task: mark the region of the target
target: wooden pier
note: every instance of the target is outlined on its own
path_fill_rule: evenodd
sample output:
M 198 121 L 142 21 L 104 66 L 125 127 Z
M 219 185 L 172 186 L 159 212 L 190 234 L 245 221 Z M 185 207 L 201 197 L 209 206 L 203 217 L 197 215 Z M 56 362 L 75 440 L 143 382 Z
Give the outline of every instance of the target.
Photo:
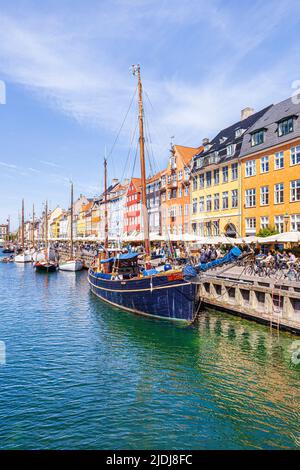
M 202 305 L 224 310 L 237 315 L 266 324 L 279 329 L 291 331 L 300 335 L 300 283 L 287 280 L 282 280 L 278 281 L 275 279 L 246 276 L 242 274 L 241 268 L 232 268 L 225 271 L 218 271 L 208 274 L 203 274 L 193 280 L 197 285 L 197 301 L 201 300 Z

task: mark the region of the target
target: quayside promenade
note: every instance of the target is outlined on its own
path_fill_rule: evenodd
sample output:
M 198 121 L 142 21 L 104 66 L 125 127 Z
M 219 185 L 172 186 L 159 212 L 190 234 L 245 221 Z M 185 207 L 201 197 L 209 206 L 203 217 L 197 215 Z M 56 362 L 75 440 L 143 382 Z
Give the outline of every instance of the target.
M 259 277 L 256 275 L 247 275 L 243 267 L 234 265 L 220 268 L 204 274 L 195 278 L 193 282 L 197 283 L 197 299 L 202 306 L 209 306 L 224 310 L 234 314 L 240 315 L 246 318 L 270 325 L 270 326 L 300 334 L 300 284 L 299 282 L 286 279 L 280 280 L 270 277 Z

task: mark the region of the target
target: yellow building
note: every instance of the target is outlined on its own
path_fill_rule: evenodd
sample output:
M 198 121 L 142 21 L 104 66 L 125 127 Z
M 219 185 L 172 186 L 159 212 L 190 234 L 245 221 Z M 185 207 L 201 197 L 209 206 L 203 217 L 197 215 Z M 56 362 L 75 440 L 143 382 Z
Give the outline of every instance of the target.
M 93 200 L 91 200 L 86 203 L 88 204 L 83 204 L 79 212 L 79 214 L 77 220 L 77 237 L 83 237 L 90 236 L 91 234 L 91 225 L 92 221 L 91 216 L 91 211 L 93 203 Z
M 254 235 L 264 228 L 275 228 L 278 232 L 289 231 L 300 231 L 300 109 L 300 104 L 294 103 L 290 97 L 289 99 L 272 106 L 263 117 L 252 126 L 245 135 L 241 151 L 242 173 L 243 206 L 242 229 L 242 235 Z
M 191 233 L 202 236 L 211 236 L 224 234 L 232 237 L 241 236 L 241 217 L 242 213 L 241 200 L 241 176 L 239 156 L 245 132 L 251 126 L 264 114 L 266 109 L 256 113 L 250 108 L 245 108 L 242 112 L 240 121 L 227 128 L 223 129 L 213 140 L 203 139 L 204 150 L 193 158 L 191 197 Z

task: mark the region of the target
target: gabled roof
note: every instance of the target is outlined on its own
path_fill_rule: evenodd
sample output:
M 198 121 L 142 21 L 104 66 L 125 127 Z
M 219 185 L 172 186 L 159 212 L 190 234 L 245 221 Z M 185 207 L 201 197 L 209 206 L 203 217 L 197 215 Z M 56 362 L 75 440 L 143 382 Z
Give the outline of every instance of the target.
M 220 162 L 224 161 L 228 159 L 230 160 L 236 158 L 240 155 L 241 148 L 244 136 L 246 131 L 256 123 L 272 106 L 271 105 L 255 113 L 244 119 L 237 122 L 226 128 L 221 130 L 209 143 L 209 149 L 198 154 L 194 158 L 195 162 L 198 158 L 202 158 L 201 159 L 214 154 L 220 158 Z M 236 145 L 235 146 L 233 154 L 227 156 L 227 146 L 232 144 Z M 235 134 L 239 130 L 244 131 L 239 135 Z
M 298 137 L 300 137 L 300 103 L 297 103 L 298 99 L 289 98 L 276 104 L 269 108 L 266 113 L 249 128 L 243 141 L 241 152 L 241 156 L 243 156 L 278 145 Z M 283 119 L 294 116 L 294 130 L 286 135 L 278 136 L 278 122 Z M 251 133 L 261 129 L 265 129 L 265 137 L 263 143 L 252 147 L 251 144 Z
M 148 178 L 146 182 L 148 184 L 160 179 L 162 175 L 164 172 L 165 171 L 161 171 Z
M 204 148 L 201 146 L 196 148 L 179 145 L 174 144 L 174 148 L 175 152 L 177 151 L 182 158 L 185 164 L 188 164 L 194 155 L 195 155 L 200 152 Z
M 133 178 L 135 177 L 131 178 L 131 180 L 129 184 L 132 182 L 133 185 L 135 186 L 136 190 L 140 190 L 141 188 L 141 178 Z

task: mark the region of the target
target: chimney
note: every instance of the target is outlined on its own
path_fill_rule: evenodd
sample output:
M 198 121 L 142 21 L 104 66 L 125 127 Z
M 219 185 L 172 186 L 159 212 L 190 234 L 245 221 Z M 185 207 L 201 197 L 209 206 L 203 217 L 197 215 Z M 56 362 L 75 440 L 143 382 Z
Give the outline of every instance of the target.
M 247 107 L 241 110 L 241 121 L 242 121 L 247 118 L 254 114 L 254 109 L 250 107 Z
M 209 138 L 203 138 L 202 141 L 202 145 L 204 146 L 208 145 L 210 141 L 209 142 Z

